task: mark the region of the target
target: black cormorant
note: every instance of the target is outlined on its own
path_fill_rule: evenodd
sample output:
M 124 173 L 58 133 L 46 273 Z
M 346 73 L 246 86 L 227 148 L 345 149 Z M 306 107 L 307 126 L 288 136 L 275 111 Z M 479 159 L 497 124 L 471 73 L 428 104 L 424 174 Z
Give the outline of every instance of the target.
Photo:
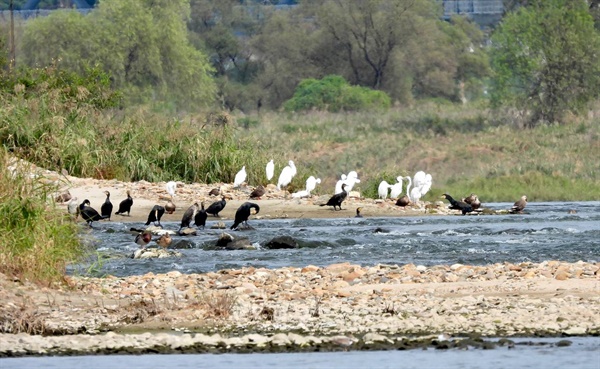
M 355 218 L 361 218 L 363 217 L 360 212 L 362 208 L 360 207 L 359 207 L 356 209 L 356 213 Z
M 473 210 L 472 206 L 462 201 L 458 201 L 454 199 L 448 194 L 444 194 L 440 197 L 447 199 L 450 203 L 449 209 L 458 210 L 460 210 L 464 216 L 467 212 L 472 212 Z
M 238 208 L 235 214 L 235 219 L 234 224 L 229 228 L 233 230 L 237 228 L 242 223 L 248 226 L 247 221 L 251 214 L 251 210 L 253 207 L 256 211 L 255 214 L 258 214 L 260 210 L 259 206 L 255 203 L 245 202 Z
M 91 228 L 93 220 L 94 221 L 98 221 L 105 218 L 103 216 L 99 214 L 97 210 L 96 210 L 90 206 L 90 201 L 86 198 L 79 206 L 79 212 L 82 217 L 82 219 L 86 221 Z
M 115 215 L 122 215 L 126 212 L 129 217 L 130 215 L 131 208 L 133 204 L 133 199 L 129 190 L 127 190 L 126 195 L 127 193 L 127 198 L 121 201 L 119 205 L 119 208 L 117 212 L 115 212 Z
M 225 208 L 226 204 L 226 199 L 224 195 L 221 200 L 213 203 L 206 209 L 206 213 L 215 216 L 215 217 L 219 216 L 219 212 L 220 212 Z
M 162 206 L 158 205 L 154 205 L 154 206 L 151 210 L 148 216 L 147 222 L 145 224 L 146 226 L 150 224 L 151 222 L 155 225 L 162 227 L 163 226 L 159 223 L 161 218 L 165 212 L 165 208 Z
M 337 206 L 338 208 L 339 206 L 339 210 L 342 210 L 341 206 L 342 202 L 346 199 L 348 192 L 344 189 L 346 188 L 346 184 L 344 182 L 341 186 L 342 191 L 339 193 L 335 194 L 330 198 L 326 204 L 322 204 L 319 206 L 333 206 L 335 212 Z
M 182 217 L 182 218 L 179 231 L 184 228 L 190 227 L 190 223 L 195 219 L 195 216 L 198 211 L 199 207 L 198 203 L 196 202 L 185 211 Z
M 197 228 L 198 227 L 202 227 L 202 229 L 204 229 L 206 224 L 207 214 L 204 206 L 204 202 L 201 202 L 201 207 L 196 214 L 194 218 L 194 222 Z
M 113 208 L 113 205 L 110 200 L 110 193 L 109 191 L 105 191 L 103 192 L 107 195 L 106 196 L 105 202 L 101 205 L 101 214 L 104 219 L 106 219 L 110 220 Z

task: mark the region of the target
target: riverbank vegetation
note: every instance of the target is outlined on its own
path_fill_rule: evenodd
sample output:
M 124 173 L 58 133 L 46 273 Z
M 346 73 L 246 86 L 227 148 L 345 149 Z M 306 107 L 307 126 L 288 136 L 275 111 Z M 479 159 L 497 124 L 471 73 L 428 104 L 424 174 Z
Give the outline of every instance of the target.
M 433 175 L 433 188 L 423 200 L 432 201 L 445 191 L 460 197 L 476 192 L 483 201 L 514 201 L 525 193 L 531 201 L 600 200 L 600 170 L 596 162 L 600 148 L 600 66 L 595 57 L 600 51 L 600 6 L 595 2 L 556 0 L 512 2 L 498 27 L 482 29 L 465 16 L 442 20 L 440 3 L 432 0 L 306 1 L 282 11 L 255 2 L 190 0 L 164 2 L 103 0 L 87 16 L 72 9 L 11 22 L 0 18 L 0 135 L 3 159 L 8 153 L 42 167 L 83 177 L 137 181 L 231 182 L 239 169 L 245 165 L 250 185 L 264 184 L 264 164 L 276 158 L 276 174 L 292 159 L 299 171 L 288 190 L 302 189 L 310 174 L 323 179 L 315 193 L 329 194 L 340 175 L 356 169 L 362 181 L 355 187 L 363 196 L 376 197 L 377 184 L 423 170 Z M 11 245 L 1 256 L 15 273 L 40 273 L 33 277 L 52 281 L 57 276 L 31 265 L 41 252 L 40 264 L 62 271 L 66 259 L 80 255 L 74 240 L 75 229 L 55 214 L 46 200 L 49 189 L 37 182 L 5 173 L 0 176 L 10 213 L 1 223 Z M 55 239 L 66 245 L 64 254 L 51 247 Z
M 0 148 L 0 162 L 3 169 L 0 173 L 0 219 L 0 273 L 47 285 L 62 283 L 67 264 L 84 256 L 85 250 L 77 235 L 77 225 L 64 214 L 64 209 L 55 208 L 53 201 L 48 201 L 48 195 L 54 192 L 56 187 L 44 183 L 43 179 L 31 176 L 31 168 L 16 165 L 16 159 L 9 163 L 9 156 L 5 149 Z

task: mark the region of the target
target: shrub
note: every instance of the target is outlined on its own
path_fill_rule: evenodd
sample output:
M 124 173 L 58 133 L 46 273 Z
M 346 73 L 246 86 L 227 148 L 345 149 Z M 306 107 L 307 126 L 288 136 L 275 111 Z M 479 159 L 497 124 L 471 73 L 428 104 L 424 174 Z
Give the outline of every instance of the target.
M 332 75 L 319 80 L 313 79 L 308 79 L 304 80 L 299 84 L 293 97 L 284 104 L 285 111 L 298 111 L 315 109 L 318 110 L 325 110 L 333 112 L 344 111 L 353 111 L 383 109 L 388 109 L 391 105 L 391 101 L 388 95 L 382 91 L 378 91 L 359 86 L 351 86 L 345 81 L 343 77 Z

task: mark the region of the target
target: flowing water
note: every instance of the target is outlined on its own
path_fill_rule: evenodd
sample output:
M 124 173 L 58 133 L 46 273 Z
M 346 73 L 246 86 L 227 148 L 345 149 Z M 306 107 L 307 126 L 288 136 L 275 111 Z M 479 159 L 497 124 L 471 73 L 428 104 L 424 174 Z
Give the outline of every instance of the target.
M 403 217 L 306 219 L 249 220 L 254 230 L 241 231 L 227 231 L 235 237 L 247 237 L 257 249 L 232 251 L 215 248 L 215 243 L 222 231 L 207 229 L 219 219 L 209 217 L 206 230 L 199 230 L 197 236 L 174 236 L 173 245 L 184 257 L 159 259 L 135 259 L 128 258 L 138 247 L 129 231 L 129 227 L 142 228 L 142 223 L 96 222 L 93 230 L 87 231 L 84 237 L 95 247 L 102 261 L 73 267 L 70 272 L 76 274 L 91 270 L 98 275 L 109 274 L 117 276 L 144 274 L 148 272 L 161 273 L 177 270 L 183 273 L 200 273 L 232 268 L 252 267 L 277 268 L 288 266 L 301 267 L 308 265 L 324 266 L 335 263 L 348 262 L 366 266 L 380 264 L 403 264 L 412 263 L 426 266 L 456 263 L 478 265 L 502 262 L 539 262 L 547 260 L 600 262 L 600 201 L 561 203 L 528 203 L 527 214 L 511 215 L 480 215 L 476 216 L 436 215 Z M 269 250 L 263 246 L 276 236 L 292 236 L 300 244 L 298 249 Z M 486 206 L 493 209 L 507 209 L 513 204 L 503 203 L 491 203 Z M 178 222 L 163 222 L 164 229 L 178 230 Z M 224 221 L 229 226 L 233 221 Z
M 422 216 L 377 218 L 249 220 L 254 230 L 231 233 L 235 236 L 246 237 L 256 246 L 257 250 L 229 251 L 215 249 L 214 243 L 222 231 L 206 229 L 191 237 L 174 237 L 173 245 L 180 244 L 183 257 L 151 260 L 135 260 L 128 257 L 138 248 L 128 231 L 130 227 L 142 228 L 142 224 L 110 222 L 99 222 L 84 236 L 97 250 L 103 261 L 74 267 L 69 272 L 78 273 L 93 270 L 96 275 L 109 274 L 120 276 L 165 272 L 177 270 L 183 273 L 199 273 L 229 268 L 254 267 L 277 268 L 286 266 L 327 265 L 345 261 L 362 265 L 415 263 L 427 266 L 458 263 L 480 265 L 492 263 L 555 260 L 596 262 L 600 260 L 600 201 L 564 203 L 528 203 L 527 214 L 517 215 L 441 216 Z M 544 345 L 518 344 L 512 349 L 503 347 L 492 350 L 419 350 L 399 351 L 263 354 L 100 356 L 0 359 L 0 368 L 47 368 L 78 369 L 84 366 L 122 368 L 191 368 L 204 367 L 227 368 L 277 368 L 281 369 L 346 367 L 351 368 L 457 368 L 581 368 L 600 369 L 600 337 L 570 337 L 571 345 L 566 347 L 555 345 L 559 338 L 540 339 L 524 338 L 514 341 L 551 343 Z M 298 241 L 300 248 L 288 250 L 268 250 L 263 247 L 272 237 L 289 235 Z M 485 204 L 492 209 L 508 209 L 512 203 Z M 163 226 L 167 229 L 178 230 L 178 224 L 165 222 Z M 208 227 L 218 220 L 209 218 Z
M 237 354 L 144 355 L 138 356 L 128 355 L 63 357 L 37 357 L 0 359 L 0 368 L 5 369 L 44 368 L 79 369 L 83 367 L 143 369 L 154 368 L 233 368 L 315 369 L 328 368 L 393 369 L 397 368 L 416 369 L 442 368 L 447 369 L 500 369 L 508 368 L 531 369 L 596 369 L 600 368 L 600 337 L 568 338 L 573 343 L 566 347 L 557 347 L 556 342 L 560 339 L 515 339 L 515 348 L 498 348 L 491 350 L 442 350 L 372 351 L 309 353 Z

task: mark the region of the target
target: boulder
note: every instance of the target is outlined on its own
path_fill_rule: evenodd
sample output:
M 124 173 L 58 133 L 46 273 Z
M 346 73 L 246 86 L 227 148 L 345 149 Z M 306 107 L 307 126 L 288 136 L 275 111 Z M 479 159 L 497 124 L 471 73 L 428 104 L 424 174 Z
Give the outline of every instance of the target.
M 167 250 L 160 248 L 142 248 L 144 249 L 139 249 L 134 252 L 131 256 L 131 258 L 136 259 L 144 259 L 159 258 L 176 257 L 180 257 L 183 255 L 179 252 L 171 250 Z
M 297 248 L 299 247 L 298 243 L 295 239 L 290 236 L 285 235 L 287 236 L 279 236 L 272 239 L 265 244 L 265 248 L 272 249 L 292 249 Z

